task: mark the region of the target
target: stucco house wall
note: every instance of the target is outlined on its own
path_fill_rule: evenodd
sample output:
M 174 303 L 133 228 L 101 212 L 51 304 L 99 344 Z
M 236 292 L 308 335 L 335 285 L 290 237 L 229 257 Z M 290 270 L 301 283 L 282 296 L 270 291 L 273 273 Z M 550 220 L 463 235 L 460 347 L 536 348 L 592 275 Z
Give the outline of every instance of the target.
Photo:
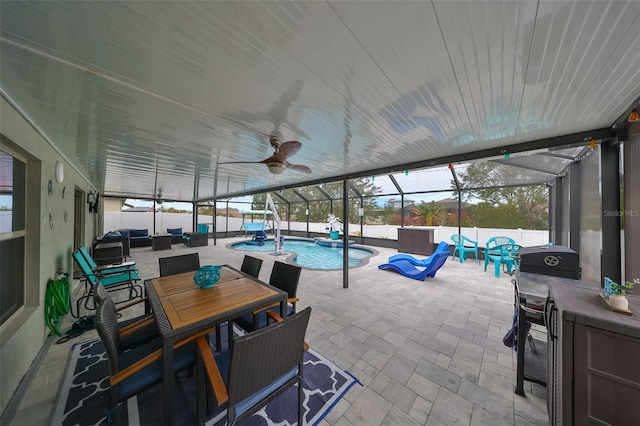
M 15 391 L 42 347 L 49 333 L 44 321 L 44 299 L 47 281 L 54 276 L 57 270 L 72 272 L 72 252 L 74 248 L 74 191 L 78 188 L 86 193 L 91 189 L 89 183 L 67 163 L 6 99 L 0 97 L 0 144 L 7 150 L 27 159 L 26 255 L 25 262 L 26 269 L 25 306 L 0 326 L 0 410 L 4 411 Z M 83 238 L 86 245 L 92 241 L 95 217 L 84 208 Z M 55 182 L 55 161 L 61 161 L 64 165 L 64 179 L 62 183 Z M 52 179 L 52 195 L 48 193 L 48 181 Z M 51 227 L 49 219 L 50 213 L 53 219 Z M 68 221 L 63 220 L 66 211 Z

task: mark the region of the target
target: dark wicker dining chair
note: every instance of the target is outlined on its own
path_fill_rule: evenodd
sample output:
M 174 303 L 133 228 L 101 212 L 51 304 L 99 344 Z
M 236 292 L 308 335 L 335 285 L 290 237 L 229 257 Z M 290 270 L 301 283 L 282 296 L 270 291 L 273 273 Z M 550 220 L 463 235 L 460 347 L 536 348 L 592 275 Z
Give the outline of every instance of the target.
M 295 306 L 298 299 L 296 295 L 299 280 L 301 272 L 301 268 L 297 266 L 275 261 L 270 276 L 269 284 L 283 291 L 287 292 L 288 296 L 287 305 L 287 315 L 291 315 L 295 313 Z M 268 321 L 267 319 L 266 310 L 274 308 L 272 307 L 267 307 L 256 311 L 252 313 L 246 314 L 234 320 L 236 324 L 249 332 L 265 327 Z
M 153 340 L 159 337 L 158 331 L 153 314 L 149 313 L 117 322 L 117 329 L 120 343 L 118 348 L 122 351 L 127 350 L 139 345 Z M 106 307 L 118 316 L 123 310 L 134 306 L 140 303 L 145 303 L 147 298 L 138 299 L 116 308 L 115 304 L 109 294 L 99 282 L 92 287 L 94 302 L 96 307 L 105 302 Z
M 159 263 L 159 268 L 161 277 L 179 274 L 185 272 L 196 271 L 200 268 L 199 253 L 191 253 L 189 254 L 182 255 L 160 258 L 158 259 Z
M 241 268 L 241 271 L 248 274 L 255 278 L 259 278 L 259 274 L 263 261 L 262 259 L 256 258 L 251 256 L 245 255 L 243 261 Z
M 113 411 L 119 403 L 162 381 L 164 376 L 162 365 L 162 351 L 160 339 L 136 346 L 126 351 L 122 351 L 122 342 L 118 332 L 117 313 L 109 306 L 107 301 L 103 300 L 97 307 L 95 318 L 96 328 L 106 351 L 109 367 L 109 406 L 106 416 L 110 417 Z M 214 329 L 207 329 L 174 344 L 174 373 L 195 366 L 197 359 L 197 347 L 194 341 L 200 337 L 208 335 Z
M 213 355 L 205 337 L 201 337 L 197 341 L 199 351 L 204 360 L 203 364 L 218 406 L 227 402 L 227 424 L 232 425 L 256 412 L 287 389 L 297 384 L 298 388 L 297 397 L 298 425 L 303 425 L 304 410 L 303 361 L 305 346 L 304 339 L 312 308 L 308 307 L 297 314 L 257 331 L 236 338 L 229 350 Z M 204 398 L 205 392 L 198 392 L 199 398 Z M 199 405 L 205 405 L 199 400 Z

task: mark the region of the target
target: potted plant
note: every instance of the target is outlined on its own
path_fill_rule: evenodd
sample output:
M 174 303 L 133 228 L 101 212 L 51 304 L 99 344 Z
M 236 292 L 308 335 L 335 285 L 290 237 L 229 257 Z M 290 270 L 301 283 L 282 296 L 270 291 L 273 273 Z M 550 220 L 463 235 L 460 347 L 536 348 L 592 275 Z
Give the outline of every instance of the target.
M 621 283 L 611 282 L 611 295 L 609 299 L 609 302 L 611 306 L 617 309 L 624 310 L 628 310 L 628 301 L 626 298 L 626 292 L 632 289 L 634 285 L 640 283 L 640 279 L 634 279 L 634 281 L 632 282 Z

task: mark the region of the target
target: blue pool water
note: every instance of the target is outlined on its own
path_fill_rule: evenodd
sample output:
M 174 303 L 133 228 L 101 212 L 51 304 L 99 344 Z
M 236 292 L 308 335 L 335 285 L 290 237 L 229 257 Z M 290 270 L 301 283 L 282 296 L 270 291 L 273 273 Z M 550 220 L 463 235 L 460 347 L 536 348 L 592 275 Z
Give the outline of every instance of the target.
M 343 266 L 343 249 L 319 245 L 313 241 L 290 239 L 286 239 L 282 250 L 286 253 L 294 253 L 297 255 L 292 261 L 300 266 L 312 269 L 341 269 Z M 349 268 L 360 266 L 363 261 L 375 253 L 369 249 L 349 247 Z M 231 248 L 236 250 L 245 251 L 275 252 L 273 239 L 266 241 L 263 246 L 252 245 L 242 242 L 232 244 Z

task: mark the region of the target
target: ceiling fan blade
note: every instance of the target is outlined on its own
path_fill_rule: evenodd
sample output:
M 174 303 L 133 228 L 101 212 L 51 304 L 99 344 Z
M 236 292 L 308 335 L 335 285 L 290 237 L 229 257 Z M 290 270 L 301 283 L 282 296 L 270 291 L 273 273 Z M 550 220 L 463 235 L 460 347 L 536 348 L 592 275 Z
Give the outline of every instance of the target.
M 279 145 L 273 155 L 261 161 L 253 161 L 221 162 L 217 164 L 266 164 L 274 174 L 276 169 L 281 173 L 286 168 L 290 168 L 305 172 L 306 173 L 311 173 L 311 169 L 307 166 L 291 164 L 286 161 L 287 158 L 297 153 L 301 147 L 301 143 L 297 141 L 288 141 Z
M 275 154 L 270 157 L 261 161 L 257 162 L 260 163 L 264 164 L 275 163 L 283 163 L 284 161 L 284 159 L 281 160 L 279 156 L 276 154 Z
M 228 162 L 220 162 L 217 164 L 259 164 L 267 162 L 268 158 L 267 160 L 259 161 L 252 161 L 254 162 L 246 161 Z
M 283 162 L 289 157 L 295 155 L 299 151 L 301 147 L 301 143 L 297 141 L 288 141 L 281 144 L 274 155 L 278 160 L 279 162 Z
M 301 171 L 306 173 L 310 173 L 312 172 L 310 168 L 306 166 L 302 165 L 293 164 L 288 162 L 285 162 L 286 167 L 289 168 Z

